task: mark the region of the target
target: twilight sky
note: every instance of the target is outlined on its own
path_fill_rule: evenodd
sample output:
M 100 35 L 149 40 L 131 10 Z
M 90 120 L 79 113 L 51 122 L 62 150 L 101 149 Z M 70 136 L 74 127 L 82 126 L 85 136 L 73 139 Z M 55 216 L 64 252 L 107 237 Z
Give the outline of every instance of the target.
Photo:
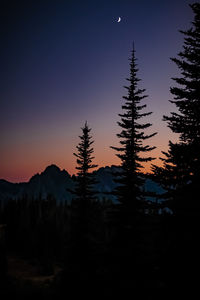
M 159 158 L 161 150 L 167 150 L 168 140 L 174 138 L 162 118 L 163 114 L 168 114 L 176 108 L 167 101 L 171 98 L 169 89 L 173 84 L 171 78 L 178 74 L 177 66 L 168 58 L 177 56 L 183 45 L 183 37 L 177 30 L 190 28 L 193 17 L 192 11 L 187 4 L 195 1 L 187 0 L 95 0 L 91 1 L 57 0 L 11 1 L 3 0 L 1 4 L 0 15 L 1 20 L 0 53 L 0 177 L 13 182 L 28 181 L 33 174 L 42 171 L 48 165 L 53 163 L 73 174 L 75 170 L 76 162 L 73 153 L 79 140 L 80 130 L 86 120 L 92 128 L 92 132 L 95 143 L 95 162 L 100 166 L 115 164 L 119 162 L 110 146 L 115 146 L 119 143 L 116 135 L 120 130 L 116 123 L 119 119 L 117 114 L 121 112 L 122 96 L 127 94 L 123 87 L 129 74 L 129 57 L 134 39 L 139 70 L 138 75 L 141 79 L 140 87 L 145 89 L 149 97 L 145 100 L 147 104 L 147 111 L 154 111 L 149 120 L 153 123 L 151 132 L 157 131 L 158 135 L 148 141 L 150 145 L 156 145 L 157 149 L 152 152 L 152 156 Z M 123 20 L 117 23 L 118 16 Z M 149 121 L 148 117 L 142 120 Z M 159 164 L 159 160 L 154 161 Z

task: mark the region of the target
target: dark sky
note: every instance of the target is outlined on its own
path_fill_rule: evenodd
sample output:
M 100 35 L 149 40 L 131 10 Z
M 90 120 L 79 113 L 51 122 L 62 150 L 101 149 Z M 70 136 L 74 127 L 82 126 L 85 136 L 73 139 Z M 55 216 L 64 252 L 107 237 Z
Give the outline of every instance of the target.
M 1 35 L 0 62 L 1 66 L 0 95 L 0 177 L 12 181 L 28 180 L 34 173 L 40 172 L 49 164 L 54 163 L 72 173 L 75 173 L 75 159 L 72 154 L 79 140 L 80 128 L 86 120 L 92 128 L 93 136 L 95 140 L 95 154 L 97 163 L 102 166 L 118 163 L 115 153 L 108 146 L 118 144 L 116 134 L 120 130 L 116 124 L 119 118 L 116 114 L 121 113 L 122 97 L 127 91 L 122 87 L 127 84 L 125 79 L 129 74 L 129 62 L 130 52 L 134 40 L 139 70 L 138 75 L 141 79 L 140 86 L 146 89 L 149 96 L 146 101 L 148 105 L 147 111 L 154 111 L 150 120 L 153 124 L 152 131 L 158 131 L 158 135 L 148 142 L 158 147 L 152 155 L 159 157 L 161 150 L 166 150 L 169 139 L 173 137 L 161 117 L 175 109 L 168 101 L 171 97 L 169 90 L 173 83 L 170 78 L 178 74 L 177 68 L 169 58 L 176 56 L 183 46 L 183 36 L 179 33 L 179 29 L 188 29 L 191 25 L 193 15 L 188 3 L 194 3 L 188 0 L 173 0 L 73 1 L 42 1 L 1 1 Z M 116 21 L 121 16 L 121 23 Z

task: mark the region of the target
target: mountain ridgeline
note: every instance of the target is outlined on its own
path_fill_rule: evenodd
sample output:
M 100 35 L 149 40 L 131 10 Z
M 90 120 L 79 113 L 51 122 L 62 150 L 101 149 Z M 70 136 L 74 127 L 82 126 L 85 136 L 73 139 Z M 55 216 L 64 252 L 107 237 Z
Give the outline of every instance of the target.
M 170 88 L 173 98 L 170 102 L 176 106 L 176 111 L 163 118 L 173 133 L 180 134 L 177 143 L 169 142 L 169 150 L 163 153 L 162 166 L 152 165 L 152 175 L 143 174 L 144 163 L 153 161 L 155 159 L 151 153 L 155 148 L 153 138 L 157 133 L 146 130 L 152 125 L 147 117 L 152 113 L 147 109 L 145 88 L 141 88 L 134 45 L 130 61 L 130 72 L 121 109 L 118 134 L 119 144 L 111 147 L 120 161 L 120 166 L 106 166 L 93 171 L 98 166 L 94 163 L 95 155 L 94 141 L 87 121 L 82 128 L 75 154 L 77 175 L 71 176 L 66 170 L 61 170 L 55 165 L 48 166 L 41 174 L 36 174 L 26 183 L 11 183 L 0 179 L 0 291 L 7 285 L 6 292 L 15 291 L 11 296 L 24 293 L 31 295 L 35 287 L 35 273 L 41 281 L 41 276 L 49 276 L 39 288 L 41 294 L 60 296 L 64 293 L 67 298 L 71 291 L 74 297 L 79 290 L 85 297 L 94 287 L 95 295 L 101 291 L 106 295 L 118 295 L 122 292 L 123 298 L 134 293 L 146 289 L 161 288 L 180 291 L 184 287 L 189 287 L 190 293 L 199 285 L 198 272 L 200 268 L 199 251 L 199 234 L 200 204 L 197 196 L 200 181 L 200 29 L 200 2 L 190 5 L 195 16 L 190 30 L 180 32 L 184 35 L 184 46 L 177 58 L 171 58 L 181 71 L 181 77 L 173 78 L 176 85 Z M 24 266 L 28 262 L 30 272 L 35 266 L 34 280 L 24 278 Z M 23 276 L 19 276 L 17 263 L 16 256 L 23 260 L 21 266 Z M 168 294 L 162 293 L 161 298 L 165 298 Z M 61 271 L 57 274 L 58 266 Z
M 0 179 L 0 198 L 2 202 L 6 201 L 10 199 L 19 199 L 28 196 L 28 198 L 35 199 L 41 198 L 42 199 L 46 199 L 49 194 L 54 197 L 58 203 L 63 202 L 71 203 L 73 196 L 73 194 L 69 191 L 74 189 L 76 184 L 77 176 L 71 176 L 66 170 L 62 170 L 58 167 L 53 164 L 48 166 L 44 171 L 33 176 L 31 178 L 28 182 L 18 183 L 12 183 L 2 179 Z M 116 188 L 117 184 L 114 180 L 113 172 L 114 173 L 121 168 L 120 167 L 112 166 L 111 167 L 105 166 L 107 167 L 102 167 L 92 173 L 92 174 L 96 180 L 96 184 L 94 186 L 94 190 L 97 191 L 97 199 L 101 201 L 104 199 L 112 202 L 117 204 L 117 197 L 112 194 L 112 191 Z M 165 191 L 157 183 L 147 178 L 145 181 L 144 187 L 146 191 L 158 194 L 159 195 Z M 147 201 L 148 200 L 156 201 L 156 196 L 152 197 L 147 197 Z

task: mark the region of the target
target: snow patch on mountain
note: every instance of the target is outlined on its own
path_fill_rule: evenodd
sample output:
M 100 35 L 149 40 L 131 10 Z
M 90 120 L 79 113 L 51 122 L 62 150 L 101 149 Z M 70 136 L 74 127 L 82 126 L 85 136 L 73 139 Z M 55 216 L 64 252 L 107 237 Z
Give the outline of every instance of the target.
M 73 197 L 69 190 L 73 190 L 75 186 L 76 182 L 73 177 L 66 170 L 62 170 L 55 165 L 50 165 L 41 173 L 36 174 L 26 183 L 11 183 L 5 180 L 0 180 L 0 201 L 4 201 L 10 199 L 17 199 L 26 196 L 29 198 L 34 199 L 40 198 L 45 199 L 49 195 L 54 196 L 56 200 L 60 203 L 66 201 L 70 203 Z M 107 199 L 115 203 L 117 200 L 116 196 L 112 195 L 112 192 L 118 184 L 114 180 L 113 173 L 120 172 L 120 167 L 113 166 L 109 167 L 107 166 L 98 169 L 98 170 L 93 172 L 94 175 L 97 181 L 97 183 L 93 189 L 98 192 L 97 196 L 99 200 Z M 156 183 L 150 179 L 146 179 L 144 187 L 145 191 L 156 192 L 154 193 L 162 194 L 164 190 Z M 146 200 L 156 201 L 156 197 L 150 197 Z

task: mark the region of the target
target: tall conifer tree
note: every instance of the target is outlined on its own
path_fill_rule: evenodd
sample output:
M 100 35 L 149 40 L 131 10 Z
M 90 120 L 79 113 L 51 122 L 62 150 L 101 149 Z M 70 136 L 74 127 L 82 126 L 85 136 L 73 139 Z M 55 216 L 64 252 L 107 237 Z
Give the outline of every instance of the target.
M 191 5 L 194 15 L 194 19 L 192 23 L 192 27 L 186 31 L 180 31 L 184 36 L 184 41 L 183 50 L 178 54 L 179 58 L 172 58 L 172 60 L 178 67 L 181 73 L 179 77 L 173 79 L 176 85 L 170 89 L 174 99 L 170 103 L 175 104 L 177 110 L 169 116 L 164 116 L 164 120 L 167 121 L 169 128 L 175 133 L 179 134 L 179 140 L 175 143 L 169 142 L 169 151 L 165 153 L 164 164 L 162 168 L 154 166 L 155 177 L 163 186 L 167 191 L 166 196 L 168 200 L 168 204 L 172 209 L 174 214 L 173 218 L 168 218 L 168 228 L 173 228 L 170 233 L 170 245 L 165 258 L 165 267 L 164 274 L 169 273 L 169 283 L 178 290 L 184 285 L 188 287 L 188 290 L 193 290 L 194 287 L 198 286 L 198 280 L 195 272 L 200 269 L 199 253 L 200 249 L 199 244 L 199 227 L 200 205 L 199 198 L 200 166 L 200 3 L 195 3 Z
M 171 92 L 174 97 L 170 102 L 176 106 L 178 112 L 172 112 L 170 116 L 164 116 L 164 120 L 168 122 L 168 127 L 175 133 L 179 133 L 179 139 L 177 143 L 169 142 L 169 153 L 163 152 L 166 156 L 163 160 L 165 165 L 161 168 L 154 166 L 154 171 L 158 179 L 168 191 L 168 198 L 174 201 L 175 210 L 184 203 L 183 198 L 188 198 L 189 194 L 196 189 L 200 178 L 200 3 L 195 3 L 190 6 L 194 13 L 194 20 L 190 29 L 186 31 L 180 31 L 184 36 L 184 41 L 183 50 L 178 54 L 179 58 L 172 58 L 172 60 L 178 67 L 181 73 L 181 76 L 173 79 L 177 85 L 171 88 Z M 175 204 L 176 201 L 180 202 Z
M 86 203 L 94 198 L 94 191 L 93 186 L 95 182 L 94 178 L 91 175 L 90 170 L 97 167 L 97 165 L 92 163 L 93 159 L 95 158 L 91 155 L 93 155 L 94 149 L 93 150 L 92 145 L 94 142 L 90 134 L 91 128 L 89 128 L 87 123 L 87 121 L 82 129 L 82 134 L 83 135 L 79 136 L 81 141 L 80 142 L 76 147 L 78 152 L 73 155 L 78 159 L 76 160 L 77 164 L 76 169 L 78 170 L 77 185 L 75 191 L 75 193 L 77 197 L 82 203 Z
M 80 143 L 76 147 L 78 152 L 74 154 L 77 159 L 77 166 L 76 168 L 78 171 L 75 190 L 74 192 L 75 196 L 75 200 L 73 203 L 74 213 L 74 221 L 72 227 L 73 232 L 72 236 L 75 240 L 75 243 L 81 243 L 83 248 L 87 249 L 87 245 L 83 245 L 88 243 L 88 238 L 91 232 L 91 225 L 93 222 L 93 200 L 95 200 L 95 196 L 94 185 L 96 181 L 93 175 L 90 170 L 97 167 L 97 165 L 92 163 L 94 157 L 92 156 L 94 151 L 92 147 L 93 142 L 92 137 L 90 134 L 91 128 L 89 128 L 87 123 L 87 121 L 82 129 L 82 135 L 78 137 L 80 137 Z
M 90 134 L 91 130 L 86 121 L 82 131 L 82 135 L 78 137 L 80 138 L 80 143 L 76 146 L 77 152 L 73 154 L 76 158 L 77 165 L 76 168 L 78 172 L 76 179 L 76 185 L 73 194 L 76 196 L 72 202 L 71 231 L 71 236 L 69 244 L 67 245 L 66 262 L 65 270 L 66 274 L 63 276 L 69 276 L 68 280 L 73 280 L 73 273 L 78 281 L 83 276 L 89 276 L 90 270 L 92 266 L 91 262 L 91 258 L 93 254 L 94 240 L 94 218 L 95 196 L 94 185 L 96 182 L 90 170 L 98 166 L 92 163 L 94 158 L 93 155 L 94 150 L 92 146 L 93 142 L 92 137 Z
M 144 93 L 146 89 L 140 89 L 137 84 L 140 80 L 137 76 L 138 71 L 136 62 L 134 45 L 133 47 L 132 56 L 130 59 L 130 75 L 128 79 L 129 86 L 124 87 L 128 90 L 128 95 L 123 97 L 125 101 L 121 108 L 125 113 L 119 114 L 121 121 L 117 123 L 122 129 L 120 133 L 116 135 L 120 140 L 120 147 L 110 147 L 117 151 L 117 155 L 121 161 L 121 171 L 116 180 L 119 184 L 115 191 L 119 201 L 126 212 L 124 217 L 127 218 L 127 213 L 132 215 L 132 214 L 136 212 L 140 202 L 143 197 L 142 190 L 143 181 L 141 175 L 141 168 L 143 168 L 142 163 L 150 161 L 154 158 L 147 156 L 142 156 L 147 152 L 151 151 L 155 148 L 143 143 L 148 139 L 154 136 L 157 133 L 145 134 L 145 130 L 153 124 L 139 122 L 144 117 L 149 116 L 152 112 L 142 112 L 142 110 L 146 108 L 146 104 L 141 104 L 142 100 L 147 97 Z

